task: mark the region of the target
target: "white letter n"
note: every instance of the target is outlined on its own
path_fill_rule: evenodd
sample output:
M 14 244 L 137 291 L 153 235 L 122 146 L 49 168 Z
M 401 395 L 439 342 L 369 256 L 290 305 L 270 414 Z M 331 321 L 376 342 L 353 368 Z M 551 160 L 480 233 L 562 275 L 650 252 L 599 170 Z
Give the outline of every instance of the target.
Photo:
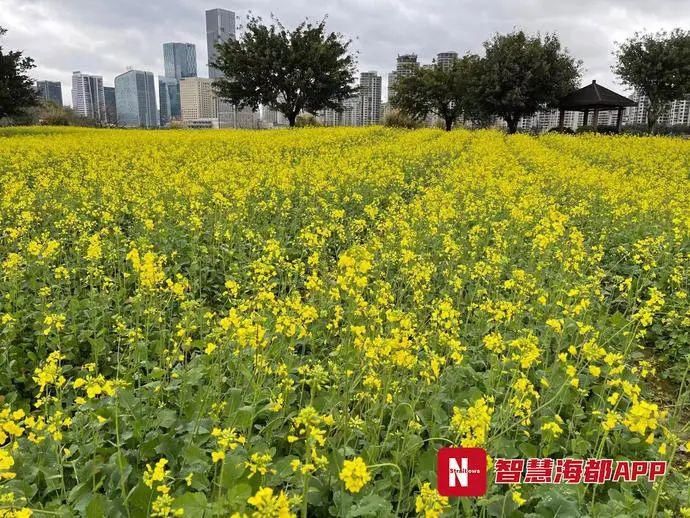
M 460 487 L 468 487 L 468 458 L 460 458 L 460 466 L 455 458 L 449 458 L 449 487 L 456 487 L 456 479 L 459 483 Z

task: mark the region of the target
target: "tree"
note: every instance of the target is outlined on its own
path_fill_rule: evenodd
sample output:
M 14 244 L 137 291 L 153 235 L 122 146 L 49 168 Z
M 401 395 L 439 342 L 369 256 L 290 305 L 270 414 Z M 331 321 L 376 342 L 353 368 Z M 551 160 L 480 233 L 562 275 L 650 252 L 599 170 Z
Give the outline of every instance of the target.
M 33 80 L 25 73 L 35 66 L 32 58 L 23 56 L 20 51 L 4 51 L 0 45 L 0 118 L 21 115 L 27 107 L 35 106 L 38 102 L 37 94 L 33 86 Z M 7 32 L 5 28 L 0 27 L 0 38 Z
M 430 114 L 434 114 L 443 119 L 447 131 L 451 130 L 453 125 L 462 114 L 470 112 L 474 95 L 479 59 L 476 55 L 466 55 L 445 66 L 435 64 L 430 67 L 418 68 L 414 69 L 410 75 L 402 77 L 396 80 L 391 104 L 405 114 L 417 120 L 422 120 Z
M 496 34 L 492 39 L 484 43 L 485 56 L 481 61 L 477 95 L 484 111 L 502 117 L 507 123 L 509 133 L 515 133 L 521 117 L 530 116 L 540 110 L 555 107 L 559 99 L 577 87 L 581 73 L 581 62 L 575 60 L 562 48 L 558 37 L 554 34 L 528 36 L 522 30 L 505 35 Z
M 215 81 L 215 88 L 219 96 L 240 107 L 247 106 L 257 110 L 260 104 L 282 112 L 288 120 L 291 127 L 295 125 L 298 114 L 303 111 L 315 114 L 319 110 L 330 108 L 341 111 L 343 101 L 357 92 L 353 86 L 356 61 L 349 53 L 350 41 L 345 41 L 339 33 L 326 33 L 325 19 L 315 25 L 305 21 L 292 31 L 288 31 L 276 18 L 270 26 L 265 25 L 259 17 L 250 17 L 241 38 L 237 41 L 231 40 L 217 45 L 218 59 L 213 65 L 224 73 L 225 77 Z
M 654 34 L 645 34 L 637 33 L 631 38 L 622 43 L 614 54 L 616 58 L 616 62 L 612 69 L 624 83 L 635 88 L 646 95 L 649 100 L 647 112 L 647 125 L 650 132 L 654 131 L 658 119 L 670 102 L 690 93 L 690 33 L 677 29 L 670 33 L 662 32 Z

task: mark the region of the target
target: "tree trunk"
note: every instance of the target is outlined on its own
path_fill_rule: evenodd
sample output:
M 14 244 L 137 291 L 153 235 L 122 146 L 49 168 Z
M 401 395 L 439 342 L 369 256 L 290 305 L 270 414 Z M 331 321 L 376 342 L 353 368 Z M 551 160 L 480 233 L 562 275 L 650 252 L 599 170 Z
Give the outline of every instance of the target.
M 647 112 L 647 118 L 648 131 L 651 135 L 654 133 L 657 121 L 657 108 L 653 102 L 650 102 Z
M 288 120 L 289 124 L 289 127 L 295 127 L 297 115 L 295 114 L 287 114 L 286 116 Z
M 453 118 L 445 118 L 445 130 L 447 131 L 452 131 L 453 121 L 454 123 Z
M 518 119 L 519 121 L 518 117 L 506 117 L 506 121 L 508 126 L 508 133 L 511 134 L 515 134 L 517 131 Z

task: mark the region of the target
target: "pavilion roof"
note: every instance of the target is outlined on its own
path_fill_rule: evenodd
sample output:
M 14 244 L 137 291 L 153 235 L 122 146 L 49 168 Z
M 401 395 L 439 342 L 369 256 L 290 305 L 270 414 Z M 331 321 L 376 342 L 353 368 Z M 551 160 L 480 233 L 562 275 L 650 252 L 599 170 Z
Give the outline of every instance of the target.
M 559 108 L 567 110 L 583 111 L 586 109 L 599 109 L 601 110 L 621 108 L 631 106 L 637 106 L 636 102 L 596 83 L 596 81 L 592 81 L 592 83 L 571 93 L 564 97 L 559 102 Z

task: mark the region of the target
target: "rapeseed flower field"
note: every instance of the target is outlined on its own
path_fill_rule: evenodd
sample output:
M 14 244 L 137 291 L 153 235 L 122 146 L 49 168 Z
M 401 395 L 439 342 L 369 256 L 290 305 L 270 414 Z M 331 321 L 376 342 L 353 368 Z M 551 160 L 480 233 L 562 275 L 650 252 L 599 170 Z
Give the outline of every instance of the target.
M 241 517 L 338 516 L 690 516 L 690 299 L 690 141 L 664 138 L 506 135 L 493 131 L 407 131 L 378 128 L 309 129 L 290 131 L 135 131 L 37 128 L 0 130 L 0 516 L 228 516 Z M 528 457 L 668 460 L 668 475 L 656 481 L 594 485 L 490 485 L 485 498 L 449 499 L 436 492 L 436 450 L 449 445 L 485 447 L 490 459 Z

